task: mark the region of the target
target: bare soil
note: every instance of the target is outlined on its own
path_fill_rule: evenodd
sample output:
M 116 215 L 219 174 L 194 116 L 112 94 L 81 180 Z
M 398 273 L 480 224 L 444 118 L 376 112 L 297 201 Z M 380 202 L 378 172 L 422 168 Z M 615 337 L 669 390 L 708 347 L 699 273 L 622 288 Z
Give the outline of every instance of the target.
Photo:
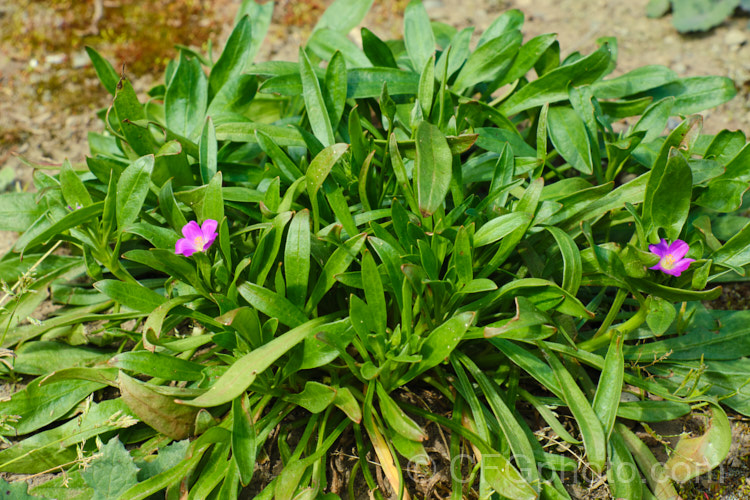
M 83 164 L 87 150 L 87 132 L 102 130 L 96 111 L 109 105 L 110 97 L 100 86 L 85 54 L 84 45 L 92 45 L 133 80 L 138 91 L 143 92 L 160 79 L 166 59 L 174 54 L 172 45 L 177 43 L 205 49 L 209 39 L 220 48 L 228 37 L 239 3 L 231 0 L 158 0 L 152 3 L 129 0 L 0 0 L 0 167 L 13 169 L 12 182 L 0 184 L 0 190 L 29 189 L 33 172 L 18 155 L 53 168 L 67 158 L 75 164 Z M 750 34 L 747 17 L 735 16 L 710 32 L 688 36 L 679 35 L 671 24 L 670 16 L 655 20 L 645 17 L 645 0 L 423 0 L 432 19 L 460 28 L 474 26 L 479 35 L 504 9 L 518 8 L 526 14 L 524 33 L 527 39 L 542 33 L 557 32 L 564 55 L 576 50 L 586 54 L 596 48 L 598 37 L 617 36 L 619 44 L 617 75 L 646 64 L 665 64 L 681 76 L 722 75 L 734 79 L 739 95 L 729 103 L 704 114 L 704 130 L 711 134 L 725 128 L 750 131 Z M 681 493 L 685 499 L 717 499 L 730 500 L 750 498 L 750 426 L 744 416 L 732 415 L 735 440 L 729 457 L 717 471 L 682 486 Z M 258 59 L 295 60 L 299 44 L 303 44 L 318 16 L 332 0 L 281 0 L 276 3 L 273 24 Z M 384 38 L 399 37 L 402 24 L 401 12 L 409 0 L 378 0 L 363 24 Z M 610 498 L 607 489 L 579 479 L 568 486 L 577 499 Z M 445 490 L 430 477 L 410 474 L 424 498 L 441 498 Z M 732 308 L 746 308 L 748 303 L 747 287 L 734 288 L 730 301 Z M 678 434 L 691 427 L 687 421 L 677 421 L 656 431 L 665 436 Z M 351 451 L 343 448 L 331 467 L 344 476 Z M 12 246 L 14 234 L 0 234 L 0 255 Z M 654 451 L 663 451 L 663 446 L 654 438 Z M 433 425 L 436 451 L 441 441 Z M 351 35 L 357 40 L 357 29 Z

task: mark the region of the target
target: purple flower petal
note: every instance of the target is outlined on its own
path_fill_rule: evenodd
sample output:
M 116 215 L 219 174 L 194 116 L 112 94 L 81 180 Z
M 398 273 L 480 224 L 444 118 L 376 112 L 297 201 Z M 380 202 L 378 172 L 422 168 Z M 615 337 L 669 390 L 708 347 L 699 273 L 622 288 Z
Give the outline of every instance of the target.
M 181 254 L 189 258 L 196 250 L 192 240 L 186 238 L 182 238 L 177 241 L 175 247 L 175 254 Z
M 686 258 L 688 259 L 683 259 L 677 262 L 673 268 L 672 271 L 676 273 L 675 276 L 679 276 L 683 271 L 687 270 L 692 262 L 694 262 L 694 259 L 692 259 Z
M 191 221 L 182 228 L 182 233 L 186 239 L 193 241 L 198 237 L 203 237 L 203 233 L 198 223 L 194 221 Z
M 218 221 L 211 219 L 206 219 L 203 223 L 201 227 L 202 235 L 203 233 L 204 240 L 207 240 L 215 233 L 218 226 Z
M 649 245 L 649 250 L 653 253 L 662 258 L 669 252 L 669 246 L 666 239 L 661 239 L 660 243 L 656 245 Z
M 685 242 L 683 240 L 677 239 L 669 246 L 669 253 L 673 256 L 675 260 L 680 260 L 686 255 L 689 250 L 689 245 Z

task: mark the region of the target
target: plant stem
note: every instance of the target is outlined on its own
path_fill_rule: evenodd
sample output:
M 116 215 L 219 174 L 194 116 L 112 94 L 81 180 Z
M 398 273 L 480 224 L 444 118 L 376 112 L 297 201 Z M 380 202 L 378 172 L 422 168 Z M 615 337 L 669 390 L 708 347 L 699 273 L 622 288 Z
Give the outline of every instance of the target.
M 606 333 L 577 344 L 577 348 L 590 352 L 593 352 L 608 345 L 615 332 L 621 332 L 623 337 L 640 326 L 645 322 L 648 311 L 648 301 L 641 306 L 641 308 L 629 319 L 621 324 L 609 329 Z
M 607 315 L 602 323 L 600 327 L 594 335 L 593 338 L 596 338 L 602 335 L 609 328 L 619 312 L 625 299 L 627 296 L 627 292 L 622 289 L 618 289 L 615 298 L 611 307 Z

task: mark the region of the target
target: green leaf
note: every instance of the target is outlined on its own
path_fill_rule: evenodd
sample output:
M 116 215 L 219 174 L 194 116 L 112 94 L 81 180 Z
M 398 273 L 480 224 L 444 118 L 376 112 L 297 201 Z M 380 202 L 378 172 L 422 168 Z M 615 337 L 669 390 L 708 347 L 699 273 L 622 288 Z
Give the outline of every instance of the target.
M 427 60 L 427 61 L 421 75 L 417 97 L 420 106 L 424 117 L 429 117 L 432 109 L 432 105 L 434 97 L 435 83 L 435 62 L 434 55 Z M 384 81 L 384 90 L 386 89 Z
M 645 94 L 657 101 L 669 96 L 675 96 L 673 114 L 687 115 L 700 112 L 720 105 L 732 99 L 737 93 L 733 80 L 727 77 L 709 76 L 685 77 L 671 84 L 658 87 Z
M 347 70 L 344 58 L 340 52 L 336 51 L 330 61 L 326 69 L 325 82 L 323 93 L 332 129 L 337 129 L 341 120 L 345 108 L 347 93 Z
M 336 52 L 340 53 L 348 66 L 352 68 L 370 67 L 371 63 L 361 49 L 345 35 L 327 28 L 323 28 L 314 32 L 307 44 L 307 49 L 315 55 L 324 60 L 332 60 Z
M 15 415 L 19 417 L 18 423 L 12 424 L 13 429 L 1 430 L 0 435 L 23 435 L 37 430 L 63 417 L 82 400 L 93 392 L 105 386 L 103 384 L 81 380 L 65 380 L 48 384 L 40 385 L 41 379 L 36 379 L 29 383 L 24 389 L 13 394 L 10 400 L 0 402 L 0 415 Z
M 241 483 L 245 486 L 249 484 L 252 479 L 256 461 L 257 447 L 256 443 L 257 435 L 252 419 L 249 413 L 249 404 L 246 396 L 240 396 L 232 402 L 232 454 L 238 470 Z
M 348 71 L 348 76 L 347 97 L 357 99 L 373 97 L 379 97 L 381 93 L 383 82 L 387 81 L 390 96 L 414 94 L 418 88 L 419 78 L 418 74 L 390 68 L 355 68 Z
M 597 415 L 573 378 L 554 353 L 544 350 L 545 357 L 549 363 L 566 402 L 578 425 L 582 436 L 588 460 L 594 471 L 603 471 L 606 466 L 606 448 L 607 438 Z
M 206 120 L 201 134 L 199 146 L 199 156 L 200 172 L 203 183 L 206 183 L 213 178 L 217 170 L 217 145 L 215 128 L 210 115 Z
M 145 122 L 146 116 L 142 105 L 139 101 L 131 84 L 127 79 L 123 77 L 119 81 L 116 88 L 116 92 L 113 105 L 118 124 L 129 146 L 140 156 L 150 155 L 155 153 L 158 147 L 154 138 L 147 126 L 142 126 Z
M 281 323 L 291 327 L 296 327 L 305 323 L 307 318 L 303 311 L 286 298 L 271 290 L 249 282 L 241 284 L 238 288 L 240 295 L 247 300 L 249 304 L 268 316 L 274 318 L 278 318 Z
M 138 468 L 133 462 L 132 458 L 116 435 L 105 445 L 100 450 L 101 455 L 90 463 L 81 475 L 85 482 L 95 491 L 92 500 L 107 500 L 115 498 L 138 482 L 137 478 Z
M 404 14 L 404 40 L 407 52 L 412 63 L 414 69 L 418 71 L 426 65 L 428 60 L 434 55 L 436 43 L 428 15 L 421 1 L 422 0 L 412 0 L 406 7 Z
M 121 398 L 138 418 L 156 430 L 176 440 L 183 439 L 193 434 L 196 417 L 198 412 L 197 408 L 177 404 L 172 397 L 166 396 L 158 393 L 145 384 L 131 377 L 120 371 L 118 378 Z
M 438 128 L 426 121 L 421 121 L 416 130 L 416 142 L 415 179 L 418 204 L 422 217 L 429 217 L 442 206 L 449 189 L 452 176 L 452 154 L 446 138 Z
M 362 279 L 365 295 L 369 310 L 372 314 L 371 322 L 368 322 L 371 330 L 378 335 L 385 337 L 387 324 L 387 309 L 384 290 L 380 273 L 374 260 L 370 252 L 366 250 L 363 252 L 362 265 Z
M 617 412 L 617 417 L 645 422 L 662 422 L 679 418 L 690 413 L 692 409 L 689 404 L 675 401 L 668 401 L 648 400 L 639 401 L 621 402 Z
M 198 127 L 203 123 L 208 99 L 208 81 L 199 61 L 195 58 L 188 58 L 185 53 L 181 52 L 179 62 L 174 76 L 170 82 L 165 95 L 164 102 L 166 125 L 175 133 L 188 138 L 193 137 Z
M 309 211 L 306 209 L 296 213 L 290 224 L 286 241 L 284 257 L 284 267 L 286 286 L 286 294 L 290 302 L 299 308 L 303 308 L 307 292 L 310 266 L 311 238 Z
M 650 299 L 646 320 L 647 324 L 655 336 L 661 336 L 670 327 L 677 315 L 674 305 L 669 301 L 657 296 L 655 296 Z
M 179 401 L 183 404 L 200 407 L 208 407 L 217 406 L 231 401 L 243 393 L 253 382 L 258 374 L 264 371 L 283 355 L 306 338 L 318 331 L 322 331 L 325 323 L 331 319 L 330 317 L 322 317 L 308 321 L 277 337 L 271 341 L 234 362 L 206 393 L 190 401 Z
M 548 115 L 548 128 L 551 141 L 561 156 L 572 166 L 583 174 L 590 175 L 593 171 L 593 160 L 590 141 L 585 124 L 576 111 L 567 106 L 554 106 L 549 108 Z
M 247 16 L 243 16 L 236 24 L 227 42 L 221 55 L 212 68 L 210 74 L 208 83 L 209 89 L 209 102 L 218 93 L 227 81 L 239 74 L 243 71 L 245 65 L 252 56 L 252 51 L 258 44 L 258 42 L 253 43 L 251 20 Z
M 304 100 L 308 118 L 312 130 L 315 136 L 325 148 L 333 145 L 335 140 L 331 123 L 326 108 L 325 102 L 323 98 L 319 82 L 312 65 L 305 51 L 300 47 L 299 54 L 299 59 L 300 63 L 299 68 L 303 91 L 302 93 Z
M 567 233 L 561 229 L 555 226 L 549 226 L 545 228 L 552 234 L 556 241 L 563 258 L 563 277 L 562 288 L 572 295 L 576 295 L 581 283 L 582 275 L 582 264 L 580 252 L 573 238 Z
M 144 350 L 122 352 L 109 359 L 108 364 L 114 367 L 140 374 L 170 380 L 197 381 L 202 379 L 203 365 L 176 357 Z
M 142 222 L 131 224 L 123 231 L 140 236 L 152 244 L 155 248 L 162 249 L 168 249 L 173 252 L 175 248 L 175 244 L 179 237 L 172 228 L 166 228 Z
M 733 236 L 720 248 L 711 255 L 715 263 L 739 267 L 744 266 L 750 262 L 750 223 L 748 223 L 738 232 Z
M 750 314 L 746 311 L 733 311 L 722 314 L 718 312 L 708 312 L 699 310 L 696 314 L 703 317 L 703 321 L 695 323 L 688 332 L 678 336 L 671 336 L 665 339 L 641 345 L 624 346 L 624 355 L 627 360 L 651 360 L 658 359 L 669 351 L 669 360 L 699 360 L 703 358 L 707 360 L 729 360 L 750 355 L 750 341 L 747 337 L 747 333 L 750 328 L 746 322 Z
M 466 294 L 466 289 L 462 288 L 473 281 L 473 268 L 472 251 L 469 233 L 464 226 L 460 226 L 456 234 L 453 256 L 457 277 L 457 286 Z
M 234 122 L 230 123 L 221 123 L 216 126 L 216 135 L 218 141 L 231 141 L 241 143 L 252 143 L 256 142 L 256 132 L 261 132 L 267 135 L 280 147 L 294 146 L 305 147 L 306 144 L 301 133 L 296 129 L 289 127 L 280 127 L 280 126 L 249 122 Z
M 378 399 L 382 416 L 385 423 L 388 427 L 400 435 L 412 441 L 425 441 L 428 437 L 424 430 L 406 414 L 388 394 L 379 383 L 376 383 L 376 387 Z
M 189 448 L 185 458 L 179 462 L 173 467 L 130 488 L 122 494 L 120 498 L 126 498 L 130 500 L 143 500 L 150 496 L 159 492 L 165 488 L 180 482 L 191 472 L 202 459 L 204 454 L 210 446 L 217 442 L 222 443 L 226 442 L 229 438 L 227 430 L 217 427 L 212 427 L 193 442 Z
M 314 197 L 335 165 L 341 157 L 348 149 L 350 145 L 343 143 L 339 143 L 328 146 L 314 157 L 308 168 L 306 174 L 308 191 L 311 193 L 311 197 Z
M 115 95 L 117 85 L 120 79 L 120 77 L 112 65 L 105 59 L 94 49 L 86 45 L 85 49 L 88 55 L 91 60 L 98 77 L 105 89 L 113 96 Z
M 658 138 L 662 133 L 672 113 L 675 99 L 672 95 L 655 102 L 646 109 L 630 133 L 631 136 L 639 132 L 646 132 L 642 140 L 643 143 L 648 143 Z
M 174 253 L 174 244 L 170 249 L 132 250 L 122 255 L 125 259 L 140 263 L 151 268 L 162 272 L 168 275 L 181 280 L 205 294 L 209 293 L 203 284 L 199 279 L 193 263 L 187 259 Z M 136 287 L 132 293 L 145 293 L 136 285 L 131 285 Z M 158 300 L 156 296 L 152 295 L 154 304 Z
M 536 483 L 539 479 L 539 474 L 532 446 L 512 410 L 508 407 L 498 386 L 487 377 L 473 362 L 469 357 L 457 351 L 456 356 L 472 375 L 477 382 L 500 426 L 521 472 L 530 484 Z
M 213 177 L 207 185 L 204 194 L 202 206 L 202 211 L 201 215 L 203 220 L 212 219 L 220 223 L 224 218 L 224 202 L 222 192 L 223 176 L 220 170 Z
M 503 115 L 510 116 L 525 110 L 548 103 L 559 102 L 568 98 L 568 87 L 584 85 L 595 81 L 605 74 L 609 66 L 612 57 L 609 45 L 605 43 L 596 51 L 590 55 L 577 61 L 552 70 L 520 89 L 503 102 L 498 109 Z
M 500 240 L 517 229 L 531 222 L 532 217 L 528 214 L 524 212 L 514 212 L 512 213 L 503 215 L 491 219 L 477 230 L 474 236 L 473 241 L 475 247 L 485 246 L 496 242 Z
M 363 51 L 375 67 L 385 67 L 399 69 L 392 52 L 386 43 L 379 38 L 371 31 L 365 27 L 362 27 L 361 32 L 362 43 Z
M 90 347 L 82 346 L 75 346 L 53 341 L 35 341 L 25 343 L 16 349 L 15 354 L 14 369 L 17 373 L 36 375 L 43 375 L 58 370 L 89 364 L 105 360 L 108 354 Z
M 187 223 L 187 221 L 184 215 L 181 211 L 174 196 L 172 186 L 171 180 L 168 180 L 162 187 L 159 193 L 159 208 L 161 213 L 173 229 L 179 233 Z
M 63 163 L 63 167 L 60 171 L 59 175 L 62 193 L 66 203 L 73 209 L 89 206 L 93 203 L 91 197 L 79 176 L 73 170 L 67 158 Z
M 5 231 L 15 231 L 19 232 L 26 231 L 44 212 L 46 208 L 46 204 L 37 202 L 35 193 L 29 193 L 20 192 L 16 193 L 5 193 L 0 196 L 0 230 Z
M 374 0 L 336 0 L 328 7 L 315 25 L 314 30 L 325 28 L 329 28 L 342 34 L 346 35 L 360 24 L 370 9 Z
M 487 42 L 479 47 L 471 54 L 459 73 L 453 85 L 454 90 L 459 93 L 480 83 L 492 81 L 503 77 L 513 63 L 521 45 L 522 37 L 520 31 L 512 30 Z
M 719 179 L 709 183 L 706 189 L 698 196 L 694 202 L 697 205 L 717 211 L 725 213 L 733 212 L 739 209 L 742 205 L 744 193 L 748 190 L 748 183 L 740 180 L 729 180 Z
M 689 213 L 692 190 L 692 172 L 683 154 L 677 148 L 671 148 L 666 163 L 657 163 L 651 172 L 644 197 L 643 214 L 645 227 L 664 228 L 668 240 L 672 241 L 678 238 Z
M 612 431 L 619 407 L 624 374 L 624 360 L 622 351 L 624 339 L 622 335 L 613 335 L 607 353 L 592 405 L 593 410 L 599 418 L 606 437 L 609 437 Z
M 336 390 L 331 387 L 309 379 L 305 384 L 304 389 L 298 393 L 287 394 L 282 398 L 304 408 L 312 413 L 320 413 L 332 404 L 336 395 Z
M 104 294 L 125 306 L 136 311 L 147 313 L 151 312 L 167 300 L 164 296 L 160 295 L 152 290 L 140 285 L 122 282 L 115 280 L 104 280 L 94 283 L 94 287 Z
M 224 115 L 230 117 L 234 115 L 245 115 L 252 104 L 258 90 L 258 78 L 254 75 L 240 74 L 232 77 L 226 82 L 218 93 L 211 101 L 205 113 L 208 116 L 214 117 L 218 120 L 222 120 Z
M 495 19 L 492 23 L 481 35 L 477 44 L 477 48 L 510 31 L 516 30 L 520 30 L 524 22 L 524 13 L 517 9 L 509 9 Z
M 666 474 L 664 467 L 654 456 L 648 446 L 629 429 L 624 424 L 617 422 L 615 429 L 624 442 L 647 481 L 650 488 L 654 493 L 657 499 L 671 499 L 679 497 L 670 479 Z
M 66 214 L 54 223 L 49 224 L 46 218 L 37 219 L 42 222 L 39 226 L 34 225 L 25 232 L 15 243 L 14 250 L 22 252 L 28 248 L 32 248 L 40 244 L 46 243 L 53 238 L 94 218 L 102 213 L 104 202 L 98 202 L 86 207 L 78 209 Z
M 311 292 L 305 307 L 305 311 L 309 313 L 315 308 L 326 293 L 332 288 L 336 281 L 336 276 L 346 271 L 359 253 L 366 240 L 366 234 L 362 233 L 352 237 L 346 241 L 344 245 L 336 249 L 325 264 L 318 279 Z
M 171 469 L 181 462 L 185 457 L 189 447 L 189 440 L 185 440 L 173 442 L 166 446 L 159 448 L 155 458 L 149 461 L 143 460 L 139 460 L 135 462 L 136 466 L 140 469 L 138 473 L 138 481 L 141 482 Z
M 123 171 L 117 183 L 117 192 L 116 215 L 119 230 L 121 230 L 137 219 L 149 190 L 150 181 L 150 177 L 154 167 L 154 155 L 142 156 Z
M 670 84 L 678 79 L 677 74 L 669 68 L 659 65 L 647 65 L 633 70 L 620 76 L 606 80 L 595 82 L 591 86 L 594 96 L 598 99 L 618 99 Z
M 637 466 L 632 455 L 619 434 L 613 433 L 610 438 L 609 446 L 610 466 L 607 475 L 608 482 L 612 491 L 613 496 L 627 500 L 640 500 L 644 498 L 642 481 L 640 476 L 637 472 Z
M 253 61 L 265 38 L 272 20 L 274 3 L 270 2 L 260 4 L 253 0 L 249 1 L 243 1 L 237 12 L 234 23 L 236 26 L 242 18 L 247 16 L 250 21 L 252 37 L 245 51 L 246 60 L 245 63 L 245 69 L 247 69 Z
M 540 58 L 556 41 L 557 34 L 551 33 L 537 36 L 522 45 L 513 61 L 512 65 L 505 75 L 496 85 L 501 86 L 515 81 L 525 76 L 534 66 Z

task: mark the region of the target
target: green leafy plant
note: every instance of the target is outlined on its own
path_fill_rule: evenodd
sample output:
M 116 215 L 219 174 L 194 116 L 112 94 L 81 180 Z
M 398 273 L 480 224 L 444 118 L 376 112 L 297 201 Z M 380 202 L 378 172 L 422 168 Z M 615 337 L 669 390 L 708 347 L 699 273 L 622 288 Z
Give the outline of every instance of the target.
M 676 29 L 683 33 L 709 30 L 721 24 L 739 8 L 750 12 L 750 1 L 744 0 L 650 0 L 646 12 L 649 17 L 660 17 L 665 15 L 671 10 L 673 14 L 672 22 Z
M 679 78 L 668 68 L 650 65 L 614 78 L 616 41 L 604 38 L 595 53 L 562 58 L 554 34 L 522 40 L 523 14 L 513 9 L 499 17 L 471 48 L 472 27 L 460 31 L 431 21 L 419 0 L 405 8 L 404 40 L 384 41 L 363 27 L 361 49 L 347 38 L 373 2 L 338 0 L 321 18 L 296 62 L 253 62 L 273 6 L 246 0 L 224 51 L 217 56 L 184 49 L 144 100 L 93 48 L 88 51 L 113 104 L 101 114 L 105 130 L 89 134 L 91 154 L 84 165 L 63 164 L 56 174 L 35 171 L 36 192 L 0 196 L 1 229 L 24 232 L 0 262 L 0 278 L 7 283 L 2 322 L 8 377 L 32 377 L 27 386 L 0 404 L 1 433 L 16 440 L 0 453 L 0 470 L 15 473 L 65 472 L 29 493 L 45 498 L 237 498 L 252 491 L 260 498 L 339 498 L 328 474 L 330 456 L 345 436 L 356 450 L 347 488 L 365 485 L 376 498 L 417 493 L 404 470 L 443 464 L 450 469 L 452 497 L 501 495 L 512 499 L 569 498 L 558 474 L 577 470 L 579 462 L 548 445 L 563 442 L 605 479 L 616 498 L 674 497 L 673 481 L 685 481 L 716 466 L 728 453 L 731 434 L 721 402 L 747 415 L 747 313 L 708 311 L 700 302 L 720 296 L 720 282 L 744 280 L 750 261 L 750 228 L 743 199 L 750 177 L 746 139 L 740 131 L 702 135 L 699 111 L 721 104 L 736 94 L 731 80 L 718 77 Z M 683 438 L 664 465 L 624 423 L 671 420 L 691 413 L 708 419 L 704 436 Z M 444 433 L 451 460 L 427 451 L 428 438 Z M 538 436 L 523 417 L 533 411 L 557 436 Z M 24 321 L 47 299 L 59 306 L 44 321 Z M 270 481 L 255 474 L 257 464 L 272 459 L 281 464 Z M 421 396 L 440 395 L 434 407 Z M 373 457 L 384 474 L 374 474 Z

